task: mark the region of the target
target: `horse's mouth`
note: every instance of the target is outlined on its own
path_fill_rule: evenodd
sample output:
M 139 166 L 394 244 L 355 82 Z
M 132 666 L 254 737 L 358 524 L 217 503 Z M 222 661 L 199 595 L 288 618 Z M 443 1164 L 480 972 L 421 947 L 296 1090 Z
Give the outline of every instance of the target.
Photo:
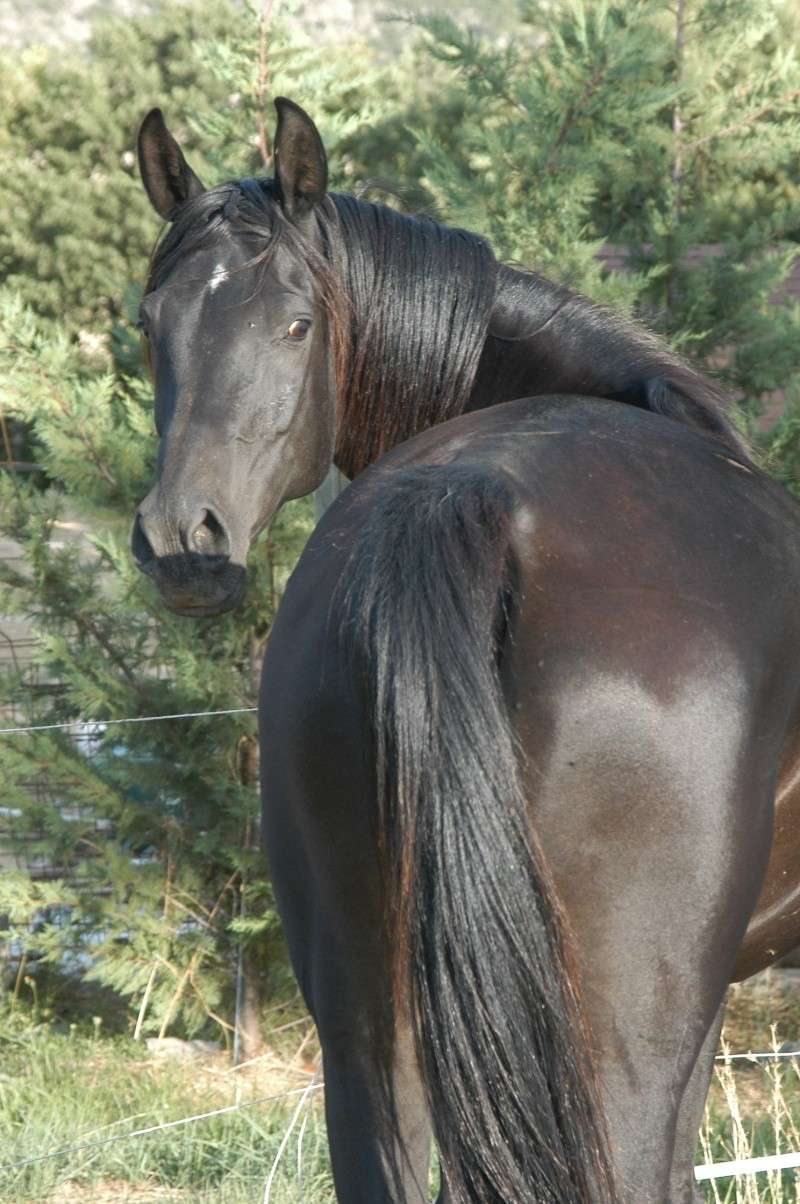
M 216 566 L 204 571 L 201 558 L 176 556 L 155 559 L 141 568 L 157 588 L 162 602 L 170 612 L 182 617 L 195 618 L 214 617 L 236 609 L 243 600 L 246 582 L 246 572 L 243 566 L 229 563 L 222 567 Z
M 180 600 L 173 601 L 167 595 L 162 595 L 165 606 L 172 613 L 181 617 L 196 618 L 212 617 L 224 614 L 237 608 L 241 601 L 241 595 L 232 594 L 218 602 L 211 603 L 191 602 Z

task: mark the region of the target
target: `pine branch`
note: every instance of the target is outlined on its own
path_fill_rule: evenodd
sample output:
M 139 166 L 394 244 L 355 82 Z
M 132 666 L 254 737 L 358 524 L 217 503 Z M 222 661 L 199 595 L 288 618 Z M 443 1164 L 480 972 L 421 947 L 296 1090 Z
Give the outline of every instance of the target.
M 98 471 L 107 484 L 113 488 L 117 486 L 117 481 L 110 469 L 105 465 L 91 440 L 80 425 L 77 424 L 73 432 L 85 448 Z M 67 401 L 59 391 L 55 388 L 47 375 L 35 364 L 30 364 L 31 369 L 45 385 L 49 394 L 66 417 L 72 419 L 74 416 Z M 8 390 L 24 402 L 24 398 L 18 389 L 10 386 Z
M 749 129 L 775 110 L 785 107 L 800 98 L 800 88 L 796 88 L 773 100 L 766 103 L 745 118 L 714 131 L 694 140 L 685 146 L 685 150 L 690 153 L 711 142 L 726 138 Z
M 208 1003 L 206 999 L 201 986 L 197 981 L 195 970 L 191 970 L 189 979 L 190 985 L 195 995 L 209 1018 L 213 1020 L 226 1032 L 234 1033 L 236 1027 L 219 1015 Z
M 199 914 L 194 910 L 183 903 L 173 893 L 172 904 L 209 932 L 215 932 L 213 925 L 203 916 Z
M 586 82 L 580 96 L 568 106 L 564 117 L 549 151 L 544 165 L 546 170 L 552 171 L 555 159 L 557 155 L 586 106 L 597 91 L 607 74 L 608 68 L 607 62 L 595 71 Z
M 138 689 L 138 681 L 136 675 L 131 670 L 123 657 L 114 647 L 92 619 L 80 614 L 73 614 L 73 620 L 77 626 L 96 641 L 103 649 L 108 657 L 122 673 L 130 684 Z

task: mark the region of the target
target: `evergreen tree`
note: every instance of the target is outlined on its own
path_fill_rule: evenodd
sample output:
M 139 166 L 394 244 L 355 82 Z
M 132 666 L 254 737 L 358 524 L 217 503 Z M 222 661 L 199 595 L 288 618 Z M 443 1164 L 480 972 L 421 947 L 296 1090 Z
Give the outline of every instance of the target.
M 592 296 L 632 306 L 703 367 L 718 372 L 753 417 L 769 393 L 786 387 L 800 366 L 800 316 L 796 307 L 771 304 L 797 253 L 796 233 L 800 227 L 800 71 L 795 42 L 785 40 L 785 11 L 777 0 L 582 0 L 549 4 L 529 2 L 520 34 L 505 46 L 440 17 L 422 22 L 433 55 L 464 79 L 467 102 L 455 139 L 434 128 L 421 133 L 430 153 L 425 181 L 450 218 L 486 232 L 504 257 L 558 276 Z M 627 248 L 632 275 L 606 274 L 596 254 L 606 242 Z M 776 184 L 766 198 L 767 180 Z
M 0 208 L 5 216 L 0 233 L 0 277 L 40 315 L 64 322 L 71 331 L 120 318 L 139 300 L 131 286 L 142 281 L 154 236 L 152 215 L 135 169 L 135 134 L 144 111 L 169 95 L 180 119 L 176 124 L 200 170 L 207 168 L 202 148 L 182 121 L 184 112 L 223 107 L 229 102 L 224 84 L 201 68 L 195 48 L 221 40 L 247 22 L 240 7 L 228 0 L 203 0 L 202 5 L 157 0 L 134 18 L 113 11 L 97 17 L 89 41 L 59 47 L 31 45 L 21 53 L 8 48 L 0 57 L 0 100 L 4 117 L 0 129 Z
M 36 921 L 35 952 L 59 963 L 78 952 L 91 961 L 88 977 L 122 993 L 140 1030 L 163 1032 L 176 1021 L 193 1031 L 211 1017 L 227 1028 L 233 1016 L 233 971 L 241 932 L 259 936 L 261 965 L 269 966 L 275 922 L 255 838 L 257 823 L 255 717 L 250 713 L 103 727 L 106 718 L 254 707 L 258 662 L 283 581 L 310 530 L 308 503 L 286 508 L 253 555 L 252 582 L 243 614 L 195 626 L 166 615 L 149 585 L 135 570 L 128 549 L 130 513 L 151 479 L 154 445 L 149 388 L 141 379 L 121 381 L 84 356 L 64 334 L 57 338 L 14 298 L 0 305 L 0 401 L 12 414 L 23 409 L 33 428 L 39 458 L 53 486 L 44 493 L 9 472 L 0 477 L 0 530 L 24 549 L 24 567 L 0 565 L 0 613 L 29 616 L 40 635 L 39 668 L 59 689 L 30 695 L 26 675 L 12 675 L 2 688 L 31 723 L 97 719 L 93 735 L 57 730 L 1 738 L 0 789 L 13 845 L 35 872 L 5 875 L 0 886 L 0 911 L 12 916 L 12 934 L 30 949 L 26 930 Z M 78 514 L 94 533 L 86 542 L 60 543 L 57 523 Z M 37 882 L 36 862 L 63 881 L 60 889 Z M 241 887 L 247 882 L 245 923 Z
M 159 5 L 155 20 L 101 20 L 86 51 L 97 95 L 75 127 L 87 94 L 78 63 L 56 63 L 35 48 L 16 67 L 7 59 L 5 80 L 23 80 L 9 127 L 2 134 L 17 172 L 5 181 L 12 219 L 5 233 L 5 286 L 0 293 L 0 413 L 28 424 L 47 488 L 38 490 L 13 472 L 0 476 L 0 532 L 22 546 L 25 566 L 0 565 L 0 613 L 29 616 L 40 636 L 36 672 L 59 689 L 32 693 L 26 674 L 11 675 L 0 690 L 31 723 L 97 720 L 93 735 L 57 731 L 0 737 L 0 794 L 10 841 L 29 867 L 46 867 L 47 882 L 32 871 L 3 876 L 0 909 L 10 919 L 9 943 L 54 964 L 88 967 L 85 975 L 128 999 L 130 1025 L 138 1032 L 194 1031 L 211 1019 L 229 1034 L 239 979 L 245 1036 L 257 1041 L 261 987 L 284 982 L 277 925 L 257 841 L 255 716 L 248 712 L 197 720 L 103 726 L 106 719 L 254 707 L 261 656 L 282 585 L 311 527 L 311 504 L 288 506 L 254 548 L 246 606 L 238 615 L 197 624 L 169 617 L 130 559 L 128 537 L 134 505 L 150 486 L 155 448 L 149 384 L 139 373 L 136 340 L 127 315 L 159 226 L 123 157 L 145 108 L 162 101 L 207 180 L 268 171 L 274 92 L 298 93 L 320 117 L 332 152 L 332 175 L 341 182 L 358 169 L 337 150 L 366 116 L 381 120 L 381 107 L 366 100 L 390 69 L 365 63 L 366 50 L 332 57 L 254 11 L 243 12 L 213 1 L 206 9 L 177 5 Z M 59 522 L 80 518 L 94 534 L 84 542 L 60 545 Z M 47 148 L 37 170 L 21 162 L 26 144 Z M 91 176 L 104 175 L 94 193 Z

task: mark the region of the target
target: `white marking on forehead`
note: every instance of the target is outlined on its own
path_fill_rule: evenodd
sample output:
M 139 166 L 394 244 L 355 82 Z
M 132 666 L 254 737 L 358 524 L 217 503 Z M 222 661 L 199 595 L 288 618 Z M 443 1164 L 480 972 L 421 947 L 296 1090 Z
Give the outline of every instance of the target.
M 209 287 L 212 292 L 222 283 L 229 278 L 229 274 L 222 264 L 218 262 L 215 266 L 209 281 Z

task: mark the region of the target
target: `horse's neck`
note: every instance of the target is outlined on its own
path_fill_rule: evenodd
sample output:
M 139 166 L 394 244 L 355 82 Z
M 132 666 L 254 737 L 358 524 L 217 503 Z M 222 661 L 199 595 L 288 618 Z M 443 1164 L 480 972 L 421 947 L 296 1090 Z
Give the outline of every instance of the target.
M 630 364 L 642 361 L 646 341 L 623 325 L 610 322 L 606 312 L 567 289 L 532 273 L 501 267 L 490 330 L 468 407 L 472 410 L 524 396 L 546 393 L 576 393 L 627 400 L 640 383 L 632 378 Z
M 481 240 L 451 242 L 443 251 L 435 239 L 429 248 L 435 266 L 437 254 L 443 259 L 441 289 L 419 289 L 425 243 L 407 268 L 404 249 L 431 233 L 414 226 L 401 237 L 403 219 L 394 213 L 390 221 L 371 205 L 369 211 L 384 239 L 368 238 L 344 276 L 351 282 L 351 306 L 368 330 L 378 280 L 384 294 L 401 278 L 400 303 L 382 308 L 391 320 L 383 349 L 370 346 L 372 356 L 352 347 L 342 405 L 337 463 L 350 476 L 398 443 L 465 410 L 476 410 L 521 397 L 563 393 L 603 397 L 647 409 L 719 438 L 729 448 L 746 458 L 746 449 L 722 412 L 722 391 L 633 323 L 535 274 L 497 265 Z M 361 202 L 341 198 L 341 212 L 359 228 Z M 408 317 L 413 316 L 415 339 L 409 342 Z M 390 249 L 388 265 L 380 260 L 381 247 Z M 397 236 L 393 244 L 383 228 L 391 226 Z M 348 245 L 341 245 L 343 263 L 348 264 Z M 401 340 L 408 340 L 403 354 L 397 354 Z

